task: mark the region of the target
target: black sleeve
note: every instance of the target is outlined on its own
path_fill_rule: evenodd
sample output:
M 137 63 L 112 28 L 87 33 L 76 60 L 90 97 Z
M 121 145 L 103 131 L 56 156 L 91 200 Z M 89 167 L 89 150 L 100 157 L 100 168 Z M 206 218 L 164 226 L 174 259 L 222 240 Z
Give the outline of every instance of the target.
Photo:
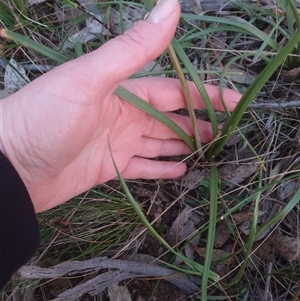
M 39 244 L 39 230 L 32 202 L 25 186 L 17 172 L 7 158 L 0 152 L 0 291 L 7 282 L 15 271 L 29 260 L 33 255 Z

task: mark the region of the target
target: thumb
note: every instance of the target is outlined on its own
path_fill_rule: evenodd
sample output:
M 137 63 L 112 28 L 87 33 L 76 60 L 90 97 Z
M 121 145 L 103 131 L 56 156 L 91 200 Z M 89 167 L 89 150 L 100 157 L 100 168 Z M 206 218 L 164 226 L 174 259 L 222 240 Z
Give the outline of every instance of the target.
M 111 40 L 95 51 L 85 56 L 81 57 L 81 62 L 84 68 L 88 69 L 90 74 L 93 74 L 97 83 L 101 82 L 105 82 L 112 87 L 116 86 L 123 80 L 129 77 L 161 54 L 168 46 L 173 36 L 179 19 L 180 11 L 180 7 L 177 0 L 161 0 L 154 8 L 147 19 L 139 22 L 132 28 L 128 30 L 123 34 Z

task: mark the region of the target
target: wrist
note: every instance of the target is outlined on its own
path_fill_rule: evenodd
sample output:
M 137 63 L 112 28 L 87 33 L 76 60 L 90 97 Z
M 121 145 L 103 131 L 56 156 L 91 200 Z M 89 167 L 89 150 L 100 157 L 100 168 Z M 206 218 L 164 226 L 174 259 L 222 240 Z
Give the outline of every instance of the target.
M 20 177 L 27 189 L 30 195 L 28 187 L 28 177 L 26 174 L 26 170 L 21 162 L 22 162 L 21 157 L 23 152 L 20 148 L 22 140 L 26 140 L 26 137 L 22 137 L 22 135 L 19 130 L 22 125 L 22 118 L 17 118 L 21 116 L 20 114 L 20 108 L 19 103 L 16 103 L 16 98 L 12 95 L 0 101 L 1 120 L 0 121 L 1 125 L 0 132 L 0 150 L 4 156 L 8 159 Z

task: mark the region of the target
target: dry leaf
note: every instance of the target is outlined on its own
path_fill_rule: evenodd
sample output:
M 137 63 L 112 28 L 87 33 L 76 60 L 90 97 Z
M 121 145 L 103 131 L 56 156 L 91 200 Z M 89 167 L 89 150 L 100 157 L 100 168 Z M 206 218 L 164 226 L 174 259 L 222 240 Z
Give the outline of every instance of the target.
M 173 223 L 169 230 L 166 240 L 172 247 L 176 246 L 183 241 L 196 232 L 200 219 L 199 215 L 195 212 L 194 212 L 192 208 L 187 206 L 178 216 Z M 194 257 L 194 251 L 188 244 L 184 249 L 186 257 L 193 259 Z M 193 244 L 197 244 L 199 240 L 199 235 L 193 239 Z
M 108 295 L 111 301 L 132 301 L 132 300 L 131 296 L 127 287 L 121 286 L 116 285 L 118 284 L 114 284 L 108 287 Z
M 273 262 L 275 261 L 274 250 L 267 241 L 266 241 L 262 243 L 260 242 L 254 242 L 252 248 L 253 251 L 256 256 L 263 260 L 265 260 L 269 262 Z
M 187 174 L 180 179 L 178 180 L 176 180 L 176 184 L 186 188 L 192 189 L 197 187 L 198 186 L 200 181 L 205 177 L 206 177 L 207 173 L 205 170 L 194 170 L 187 173 Z
M 260 245 L 259 241 L 253 244 L 253 250 L 255 250 L 255 255 L 262 259 L 270 262 L 274 262 L 275 258 L 274 254 L 276 250 L 284 259 L 291 261 L 300 260 L 300 237 L 292 237 L 276 233 L 273 233 L 265 242 Z
M 10 59 L 9 63 L 6 67 L 4 77 L 4 85 L 5 89 L 20 89 L 30 82 L 30 81 L 23 67 L 19 64 L 13 59 Z
M 279 188 L 277 194 L 278 200 L 281 201 L 285 200 L 287 198 L 292 195 L 292 194 L 295 190 L 297 186 L 297 181 L 293 180 L 288 180 L 290 181 L 285 181 Z
M 239 212 L 241 213 L 236 213 L 232 215 L 232 218 L 234 222 L 234 224 L 239 225 L 238 227 L 244 234 L 248 235 L 253 215 L 253 213 L 247 213 Z M 225 244 L 228 240 L 230 238 L 231 234 L 226 223 L 221 223 L 223 224 L 218 225 L 216 230 L 214 246 L 217 248 L 219 248 Z M 258 214 L 258 223 L 260 223 L 260 217 L 264 215 L 264 211 L 259 211 Z
M 74 48 L 78 42 L 82 43 L 86 43 L 91 40 L 92 40 L 96 37 L 95 34 L 110 35 L 109 31 L 103 26 L 103 16 L 101 11 L 100 11 L 95 3 L 88 0 L 79 0 L 79 1 L 86 11 L 94 16 L 86 19 L 86 27 L 70 36 L 64 44 L 62 48 L 63 50 L 70 49 Z M 74 9 L 75 14 L 78 10 Z
M 210 37 L 211 41 L 213 44 L 214 49 L 222 49 L 220 50 L 226 49 L 228 45 L 227 46 L 228 32 L 221 30 L 216 32 Z M 216 25 L 216 27 L 221 27 L 221 25 Z
M 300 67 L 296 68 L 288 70 L 282 70 L 280 74 L 283 80 L 287 82 L 291 82 L 295 80 L 299 77 L 300 71 Z
M 227 182 L 227 186 L 231 189 L 252 175 L 256 172 L 260 164 L 256 159 L 255 159 L 245 163 L 241 164 L 237 167 L 236 164 L 227 164 L 219 170 L 218 174 L 221 179 Z
M 248 221 L 252 219 L 253 213 L 235 213 L 237 214 L 233 214 L 232 217 L 235 223 L 238 224 L 242 223 L 243 222 Z
M 213 249 L 212 256 L 212 260 L 220 260 L 225 257 L 230 256 L 231 254 L 225 251 L 217 249 Z M 200 257 L 205 258 L 206 254 L 206 248 L 204 248 L 198 247 L 191 243 L 191 247 L 195 250 Z M 222 262 L 229 264 L 231 261 L 231 257 Z
M 250 85 L 255 79 L 255 76 L 252 75 L 247 72 L 244 71 L 237 68 L 226 68 L 224 71 L 224 68 L 218 67 L 217 69 L 223 72 L 224 72 L 225 76 L 227 77 L 234 82 L 242 84 Z
M 226 223 L 221 223 L 223 224 L 218 225 L 216 229 L 216 231 L 214 245 L 216 248 L 220 248 L 222 246 L 227 242 L 231 235 L 231 234 L 229 231 L 228 227 Z
M 285 226 L 289 228 L 291 235 L 292 233 L 293 232 L 297 237 L 297 230 L 299 223 L 299 217 L 296 211 L 290 211 L 287 215 L 282 222 Z M 299 209 L 300 211 L 300 208 Z
M 250 213 L 236 213 L 232 215 L 232 217 L 235 223 L 238 224 L 242 223 L 243 222 L 248 221 L 252 219 L 253 214 L 252 212 Z
M 170 228 L 169 232 L 166 239 L 167 241 L 172 247 L 177 245 L 181 242 L 183 241 L 196 231 L 196 227 L 199 222 L 200 222 L 200 218 L 191 207 L 187 206 L 186 207 L 178 216 L 175 220 Z
M 268 238 L 267 242 L 281 255 L 281 256 L 290 261 L 299 260 L 300 260 L 300 237 L 292 237 L 280 234 L 274 233 Z

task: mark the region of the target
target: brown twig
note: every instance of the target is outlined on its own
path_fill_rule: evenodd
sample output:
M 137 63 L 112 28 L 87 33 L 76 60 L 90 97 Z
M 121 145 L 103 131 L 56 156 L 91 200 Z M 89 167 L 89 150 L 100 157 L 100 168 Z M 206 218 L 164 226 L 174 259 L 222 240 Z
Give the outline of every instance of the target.
M 277 102 L 259 103 L 253 103 L 248 106 L 248 108 L 253 109 L 273 109 L 292 108 L 300 108 L 300 100 L 294 100 L 296 101 L 282 102 Z

